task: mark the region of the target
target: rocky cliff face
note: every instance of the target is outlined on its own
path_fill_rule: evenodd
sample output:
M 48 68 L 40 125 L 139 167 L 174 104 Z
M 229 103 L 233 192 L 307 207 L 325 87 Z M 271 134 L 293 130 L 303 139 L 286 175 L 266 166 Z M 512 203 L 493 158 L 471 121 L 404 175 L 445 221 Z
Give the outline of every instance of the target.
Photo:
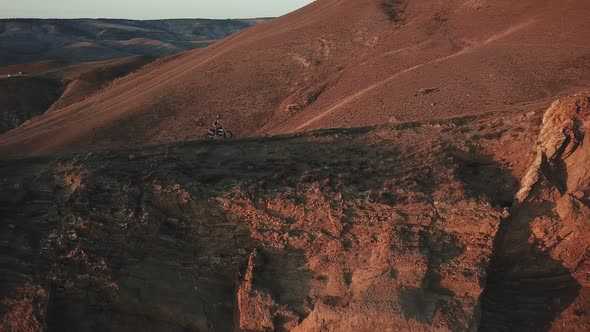
M 590 243 L 588 237 L 590 214 L 589 195 L 590 181 L 590 105 L 588 96 L 574 96 L 554 102 L 544 115 L 537 143 L 537 153 L 522 182 L 521 188 L 516 195 L 511 217 L 505 220 L 496 243 L 496 255 L 492 265 L 490 280 L 484 298 L 483 330 L 506 330 L 510 328 L 521 330 L 587 330 L 590 305 L 588 297 L 588 266 L 587 260 Z
M 91 153 L 0 163 L 0 213 L 2 326 L 5 330 L 94 331 L 154 330 L 159 331 L 326 331 L 465 330 L 506 328 L 516 321 L 523 327 L 569 326 L 584 327 L 589 318 L 585 308 L 585 227 L 588 187 L 582 165 L 587 165 L 586 100 L 560 102 L 546 114 L 543 126 L 569 124 L 555 154 L 543 147 L 539 175 L 528 194 L 508 211 L 534 153 L 522 153 L 535 144 L 540 114 L 504 114 L 372 128 L 330 130 L 301 135 L 222 142 L 196 142 L 114 152 Z M 515 312 L 508 314 L 499 310 L 506 305 Z M 541 287 L 538 295 L 532 296 L 533 286 Z

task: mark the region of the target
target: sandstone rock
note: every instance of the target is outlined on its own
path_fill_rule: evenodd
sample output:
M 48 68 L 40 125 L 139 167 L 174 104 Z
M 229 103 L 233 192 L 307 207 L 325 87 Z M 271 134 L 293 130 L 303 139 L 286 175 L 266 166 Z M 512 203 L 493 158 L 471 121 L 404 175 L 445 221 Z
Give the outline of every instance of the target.
M 567 180 L 568 190 L 574 192 L 578 191 L 577 187 L 587 184 L 590 179 L 590 160 L 588 148 L 577 149 L 585 142 L 590 142 L 590 136 L 588 132 L 590 117 L 590 102 L 588 97 L 580 95 L 561 99 L 553 103 L 544 116 L 538 139 L 537 157 L 531 165 L 521 184 L 521 188 L 514 199 L 521 204 L 529 195 L 533 187 L 539 180 L 542 165 L 554 165 L 559 160 L 567 160 L 576 150 L 582 160 L 576 160 L 577 166 L 568 168 L 568 172 L 575 172 L 574 176 L 569 176 Z M 550 179 L 561 174 L 547 174 Z M 587 173 L 577 175 L 579 173 Z
M 439 127 L 417 124 L 396 126 L 394 136 L 389 128 L 342 129 L 291 136 L 241 141 L 211 145 L 201 142 L 141 149 L 141 158 L 129 159 L 130 151 L 64 156 L 59 159 L 0 162 L 4 177 L 0 189 L 15 188 L 28 193 L 17 204 L 0 203 L 0 212 L 9 218 L 0 220 L 0 242 L 9 244 L 6 254 L 20 259 L 4 261 L 0 297 L 9 297 L 12 291 L 26 282 L 40 285 L 51 298 L 38 320 L 53 330 L 73 329 L 79 331 L 118 330 L 188 331 L 273 330 L 315 331 L 456 330 L 477 330 L 480 306 L 498 229 L 507 225 L 519 214 L 500 210 L 518 188 L 510 173 L 492 158 L 480 154 L 487 144 L 505 144 L 491 139 L 476 148 L 471 133 L 480 125 L 497 119 L 480 118 L 453 122 L 438 121 Z M 548 245 L 573 241 L 571 229 L 564 228 L 554 235 L 545 230 L 555 228 L 555 220 L 538 228 Z M 564 255 L 585 256 L 567 246 Z M 74 188 L 63 181 L 76 178 Z

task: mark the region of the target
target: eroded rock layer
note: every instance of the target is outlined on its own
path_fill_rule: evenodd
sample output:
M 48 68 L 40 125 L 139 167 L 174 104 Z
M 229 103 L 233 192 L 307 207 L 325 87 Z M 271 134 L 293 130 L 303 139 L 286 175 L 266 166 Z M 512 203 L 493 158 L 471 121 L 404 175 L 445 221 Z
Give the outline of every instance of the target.
M 78 154 L 0 163 L 1 323 L 4 330 L 99 331 L 151 330 L 156 331 L 425 331 L 504 330 L 583 329 L 587 327 L 586 234 L 588 203 L 587 140 L 588 99 L 578 97 L 557 102 L 542 118 L 542 112 L 505 113 L 447 120 L 366 128 L 327 130 L 302 135 L 230 141 L 193 142 L 124 151 Z
M 589 251 L 590 211 L 589 200 L 590 178 L 590 104 L 587 96 L 575 96 L 556 101 L 545 113 L 538 138 L 536 157 L 524 177 L 509 218 L 504 220 L 495 246 L 495 255 L 487 288 L 483 298 L 483 309 L 482 330 L 498 331 L 589 330 L 588 311 L 590 307 L 587 288 L 589 284 L 587 259 Z

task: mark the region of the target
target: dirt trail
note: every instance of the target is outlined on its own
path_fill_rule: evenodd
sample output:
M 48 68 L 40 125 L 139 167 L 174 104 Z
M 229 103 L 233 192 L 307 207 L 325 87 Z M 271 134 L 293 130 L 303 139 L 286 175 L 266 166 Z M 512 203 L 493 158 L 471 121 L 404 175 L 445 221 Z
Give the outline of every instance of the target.
M 579 40 L 579 33 L 590 27 L 583 14 L 588 3 L 581 0 L 548 5 L 531 0 L 517 2 L 501 1 L 492 6 L 474 7 L 470 1 L 424 3 L 416 0 L 407 0 L 399 6 L 398 19 L 391 21 L 386 12 L 372 0 L 321 0 L 293 13 L 245 30 L 204 49 L 161 60 L 115 83 L 108 89 L 70 107 L 60 108 L 0 137 L 1 155 L 20 156 L 59 151 L 81 151 L 173 142 L 200 138 L 213 117 L 219 114 L 238 137 L 291 133 L 304 130 L 334 127 L 355 127 L 388 123 L 453 117 L 495 110 L 572 93 L 587 84 L 586 48 Z M 440 92 L 424 95 L 416 92 L 431 86 L 441 87 Z M 549 50 L 541 46 L 546 43 L 560 45 Z M 292 60 L 295 53 L 301 61 Z M 556 15 L 566 19 L 555 20 Z
M 386 79 L 369 86 L 341 100 L 334 104 L 329 108 L 313 118 L 295 128 L 295 131 L 300 131 L 327 116 L 337 111 L 342 107 L 359 99 L 368 93 L 376 89 L 381 88 L 403 75 L 414 71 L 423 67 L 439 63 L 467 54 L 496 41 L 509 36 L 518 31 L 534 24 L 535 20 L 531 19 L 531 20 L 518 24 L 506 30 L 496 34 L 481 42 L 476 43 L 458 52 L 437 59 L 413 66 L 398 72 Z

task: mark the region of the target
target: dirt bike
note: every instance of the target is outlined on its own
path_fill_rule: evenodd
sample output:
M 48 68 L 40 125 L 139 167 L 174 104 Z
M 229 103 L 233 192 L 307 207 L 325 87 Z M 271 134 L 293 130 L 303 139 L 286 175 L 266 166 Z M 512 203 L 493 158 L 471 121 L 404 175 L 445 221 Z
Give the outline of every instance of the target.
M 215 139 L 218 136 L 222 137 L 226 139 L 231 139 L 233 136 L 232 132 L 224 129 L 223 127 L 219 127 L 221 128 L 217 128 L 217 130 L 213 129 L 209 129 L 207 135 L 206 134 L 206 139 L 211 140 Z

